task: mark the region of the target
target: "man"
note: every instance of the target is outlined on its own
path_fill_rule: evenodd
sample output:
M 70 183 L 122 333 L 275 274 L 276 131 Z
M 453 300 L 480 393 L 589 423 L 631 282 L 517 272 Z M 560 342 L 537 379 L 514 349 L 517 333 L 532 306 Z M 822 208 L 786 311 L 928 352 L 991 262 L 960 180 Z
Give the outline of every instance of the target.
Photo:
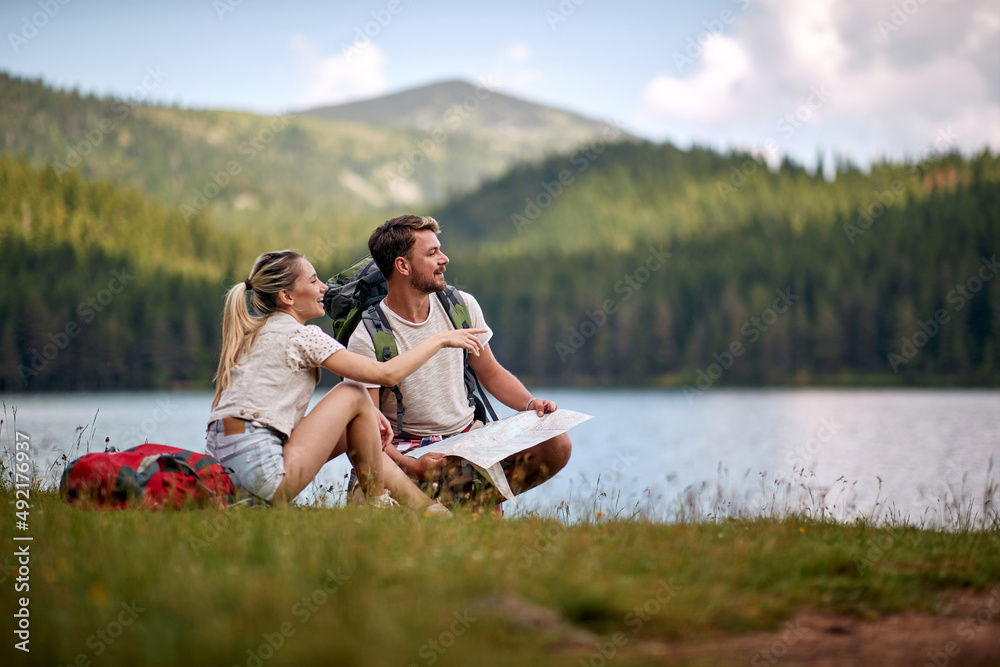
M 398 385 L 404 408 L 401 433 L 394 433 L 393 445 L 384 450 L 426 493 L 447 503 L 467 499 L 477 506 L 497 503 L 504 498 L 465 460 L 433 453 L 414 459 L 402 453 L 483 425 L 474 421 L 474 407 L 470 405 L 464 378 L 464 350 L 443 350 Z M 388 220 L 370 235 L 369 250 L 387 282 L 388 293 L 381 304 L 400 353 L 412 348 L 431 335 L 455 327 L 437 294 L 447 287 L 444 275 L 449 259 L 441 250 L 438 221 L 426 216 L 406 215 Z M 488 329 L 480 338 L 484 348 L 479 355 L 469 355 L 469 363 L 485 389 L 504 405 L 519 411 L 533 410 L 540 416 L 558 409 L 554 402 L 534 397 L 517 378 L 497 362 L 488 343 L 492 335 L 475 298 L 464 292 L 457 292 L 469 310 L 471 327 Z M 513 493 L 521 493 L 550 479 L 568 463 L 572 443 L 565 432 L 505 460 L 503 466 Z M 396 393 L 368 385 L 371 397 L 394 425 L 397 417 Z M 377 359 L 372 338 L 364 326 L 359 326 L 349 339 L 349 350 Z

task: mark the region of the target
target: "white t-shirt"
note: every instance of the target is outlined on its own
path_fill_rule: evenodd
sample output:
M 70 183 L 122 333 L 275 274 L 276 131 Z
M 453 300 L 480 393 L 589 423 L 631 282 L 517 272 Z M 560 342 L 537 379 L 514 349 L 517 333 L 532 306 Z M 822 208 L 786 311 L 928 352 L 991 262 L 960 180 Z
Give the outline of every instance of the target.
M 302 325 L 290 315 L 281 311 L 271 314 L 264 324 L 253 347 L 232 370 L 230 384 L 222 393 L 208 421 L 231 417 L 256 420 L 279 431 L 287 436 L 304 416 L 320 376 L 319 368 L 327 357 L 343 349 L 342 345 L 315 325 Z
M 403 429 L 405 433 L 416 436 L 449 435 L 463 431 L 473 420 L 474 408 L 469 405 L 468 394 L 464 382 L 464 349 L 442 349 L 419 369 L 400 382 L 399 387 L 404 403 Z M 434 334 L 455 329 L 453 323 L 436 295 L 429 295 L 430 313 L 424 322 L 416 323 L 403 319 L 382 302 L 381 306 L 388 319 L 400 354 L 413 348 Z M 348 342 L 348 350 L 377 360 L 372 340 L 365 326 L 360 323 Z M 471 328 L 488 328 L 478 302 L 468 293 L 457 291 L 470 311 Z M 396 401 L 394 392 L 384 390 L 381 409 L 396 429 Z M 478 336 L 483 345 L 489 342 L 493 332 L 489 330 Z M 371 389 L 379 385 L 366 385 Z

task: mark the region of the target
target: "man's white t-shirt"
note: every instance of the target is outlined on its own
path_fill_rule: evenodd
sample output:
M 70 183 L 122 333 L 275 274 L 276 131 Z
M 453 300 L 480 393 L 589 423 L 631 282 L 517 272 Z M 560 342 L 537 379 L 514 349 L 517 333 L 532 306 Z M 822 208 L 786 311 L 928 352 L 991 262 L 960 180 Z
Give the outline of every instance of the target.
M 404 406 L 403 431 L 413 436 L 451 435 L 462 431 L 473 422 L 474 408 L 470 406 L 464 380 L 464 349 L 441 349 L 427 363 L 399 383 Z M 382 303 L 381 307 L 390 323 L 399 354 L 410 350 L 434 334 L 455 329 L 453 323 L 436 295 L 429 295 L 430 313 L 424 322 L 416 323 L 403 319 Z M 465 292 L 456 291 L 469 310 L 471 328 L 485 328 L 488 332 L 477 335 L 483 345 L 488 343 L 493 333 L 486 324 L 481 308 L 475 298 Z M 362 322 L 350 336 L 348 350 L 377 360 L 372 339 Z M 392 391 L 383 391 L 381 409 L 396 429 L 396 398 Z M 372 389 L 380 385 L 365 385 Z

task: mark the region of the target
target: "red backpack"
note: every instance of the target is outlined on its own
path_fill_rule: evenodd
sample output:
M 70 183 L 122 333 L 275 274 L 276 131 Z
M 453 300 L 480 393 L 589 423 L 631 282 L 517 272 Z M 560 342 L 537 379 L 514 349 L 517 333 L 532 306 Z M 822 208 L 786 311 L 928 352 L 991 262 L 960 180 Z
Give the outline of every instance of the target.
M 101 509 L 115 509 L 133 505 L 140 505 L 151 509 L 178 508 L 192 504 L 212 504 L 225 507 L 235 495 L 235 487 L 229 475 L 217 460 L 207 455 L 160 444 L 145 444 L 120 452 L 96 452 L 87 454 L 71 462 L 63 473 L 60 486 L 60 495 L 68 503 Z

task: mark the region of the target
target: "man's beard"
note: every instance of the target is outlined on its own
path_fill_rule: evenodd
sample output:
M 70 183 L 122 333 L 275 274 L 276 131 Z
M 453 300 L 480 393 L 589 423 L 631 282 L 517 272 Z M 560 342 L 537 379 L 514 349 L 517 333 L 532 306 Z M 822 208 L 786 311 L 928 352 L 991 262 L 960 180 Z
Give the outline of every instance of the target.
M 432 294 L 440 291 L 445 288 L 437 283 L 438 274 L 433 274 L 430 279 L 414 276 L 411 285 L 414 288 L 426 294 Z M 441 276 L 443 279 L 443 274 Z

